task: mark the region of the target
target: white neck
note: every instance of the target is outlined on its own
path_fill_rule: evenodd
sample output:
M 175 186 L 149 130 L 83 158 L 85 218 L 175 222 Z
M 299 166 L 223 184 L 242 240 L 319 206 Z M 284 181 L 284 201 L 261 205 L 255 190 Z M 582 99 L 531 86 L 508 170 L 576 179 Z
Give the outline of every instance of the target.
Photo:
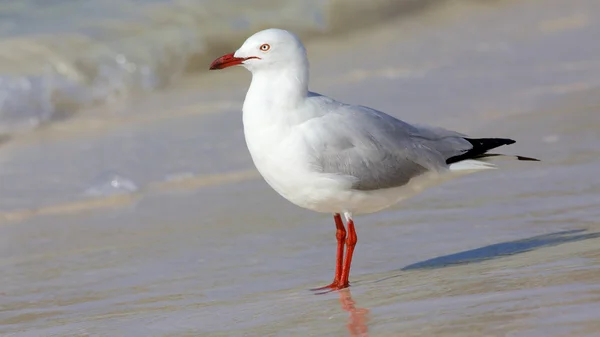
M 292 65 L 289 64 L 285 67 L 279 67 L 271 69 L 261 69 L 253 72 L 252 81 L 246 96 L 244 104 L 244 112 L 250 104 L 261 109 L 282 111 L 296 108 L 304 101 L 308 94 L 308 79 L 309 81 L 308 67 L 304 65 Z

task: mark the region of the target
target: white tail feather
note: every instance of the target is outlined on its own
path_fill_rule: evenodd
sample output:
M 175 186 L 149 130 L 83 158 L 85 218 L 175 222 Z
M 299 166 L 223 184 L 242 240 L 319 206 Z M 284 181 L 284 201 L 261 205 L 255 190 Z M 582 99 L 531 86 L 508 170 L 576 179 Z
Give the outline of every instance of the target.
M 465 160 L 451 164 L 448 168 L 452 171 L 475 171 L 489 169 L 495 169 L 496 165 L 489 163 L 481 161 L 469 159 Z

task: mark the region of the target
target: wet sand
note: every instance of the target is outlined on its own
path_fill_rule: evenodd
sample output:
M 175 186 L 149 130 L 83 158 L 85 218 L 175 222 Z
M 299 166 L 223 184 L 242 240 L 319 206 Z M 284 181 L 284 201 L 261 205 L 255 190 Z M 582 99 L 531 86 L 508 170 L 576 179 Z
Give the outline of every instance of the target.
M 85 115 L 9 141 L 0 148 L 0 175 L 3 199 L 0 215 L 0 335 L 13 336 L 347 336 L 596 336 L 600 330 L 600 181 L 600 47 L 596 42 L 600 25 L 593 13 L 600 9 L 596 1 L 533 0 L 492 5 L 451 5 L 409 20 L 391 23 L 357 35 L 311 43 L 313 90 L 347 101 L 372 106 L 409 121 L 440 125 L 478 136 L 498 135 L 518 140 L 505 151 L 541 158 L 541 163 L 498 161 L 503 169 L 466 176 L 429 190 L 385 212 L 356 218 L 358 241 L 349 291 L 316 296 L 307 289 L 327 283 L 332 275 L 335 250 L 334 225 L 330 216 L 298 209 L 274 193 L 255 173 L 242 137 L 240 108 L 250 75 L 239 69 L 186 80 L 173 90 L 108 109 L 103 119 Z M 82 196 L 91 181 L 110 170 L 131 178 L 140 188 L 134 193 L 98 198 Z

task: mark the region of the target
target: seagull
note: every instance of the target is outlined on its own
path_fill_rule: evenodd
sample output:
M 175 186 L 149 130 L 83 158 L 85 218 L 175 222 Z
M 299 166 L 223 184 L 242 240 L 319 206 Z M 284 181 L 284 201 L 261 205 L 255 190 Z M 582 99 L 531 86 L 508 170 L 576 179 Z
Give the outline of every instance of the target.
M 491 149 L 515 143 L 513 139 L 497 138 L 472 138 L 460 133 L 442 128 L 409 124 L 385 113 L 368 107 L 343 103 L 323 95 L 309 91 L 309 64 L 305 47 L 296 35 L 286 30 L 271 28 L 256 33 L 248 38 L 237 51 L 218 58 L 210 64 L 210 71 L 241 65 L 252 73 L 252 79 L 243 104 L 243 125 L 245 140 L 255 166 L 264 179 L 276 192 L 295 205 L 317 212 L 333 214 L 337 243 L 335 272 L 332 284 L 313 289 L 327 292 L 349 287 L 349 274 L 357 237 L 353 216 L 381 211 L 427 188 L 463 174 L 495 168 L 487 159 L 504 155 L 488 153 Z M 537 159 L 519 156 L 509 156 L 521 160 L 537 161 Z M 346 221 L 347 231 L 342 218 L 342 213 Z

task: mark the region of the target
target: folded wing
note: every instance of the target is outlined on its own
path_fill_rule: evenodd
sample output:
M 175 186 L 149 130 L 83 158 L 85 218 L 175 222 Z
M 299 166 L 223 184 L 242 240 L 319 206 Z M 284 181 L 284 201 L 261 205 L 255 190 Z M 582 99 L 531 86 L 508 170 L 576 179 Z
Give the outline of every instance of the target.
M 462 155 L 473 149 L 473 144 L 461 134 L 449 130 L 411 125 L 379 111 L 364 107 L 339 104 L 335 109 L 331 109 L 327 114 L 308 120 L 303 126 L 306 132 L 306 142 L 312 150 L 312 166 L 320 172 L 351 177 L 354 190 L 372 190 L 402 186 L 415 177 L 429 171 L 441 172 L 448 169 L 447 159 Z

